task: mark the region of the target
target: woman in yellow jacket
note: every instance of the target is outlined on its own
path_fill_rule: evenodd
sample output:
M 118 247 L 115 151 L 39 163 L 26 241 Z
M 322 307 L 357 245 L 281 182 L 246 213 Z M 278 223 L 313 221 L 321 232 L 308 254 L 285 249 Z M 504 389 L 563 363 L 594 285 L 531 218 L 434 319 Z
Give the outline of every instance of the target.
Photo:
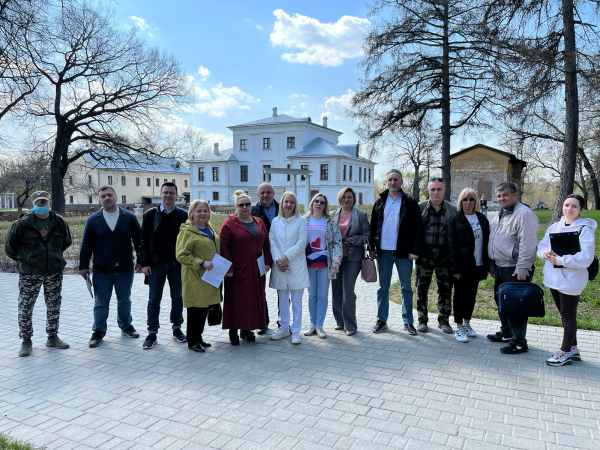
M 220 289 L 214 287 L 201 279 L 204 272 L 212 269 L 212 260 L 215 254 L 220 254 L 220 241 L 219 237 L 210 224 L 211 212 L 208 203 L 204 200 L 194 200 L 189 207 L 187 223 L 181 225 L 177 239 L 176 252 L 176 258 L 182 266 L 182 290 L 183 304 L 187 309 L 187 333 L 188 348 L 196 352 L 205 352 L 205 348 L 212 345 L 203 340 L 202 335 L 208 312 L 208 306 L 221 303 Z

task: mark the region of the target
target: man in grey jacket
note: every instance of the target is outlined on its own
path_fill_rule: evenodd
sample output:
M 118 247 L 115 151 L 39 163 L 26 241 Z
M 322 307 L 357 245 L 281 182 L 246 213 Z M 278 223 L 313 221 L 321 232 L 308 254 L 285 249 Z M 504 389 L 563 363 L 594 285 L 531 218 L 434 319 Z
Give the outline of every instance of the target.
M 518 186 L 511 182 L 503 182 L 496 189 L 496 195 L 498 202 L 502 208 L 490 223 L 490 235 L 488 247 L 488 252 L 490 260 L 490 274 L 495 277 L 494 294 L 496 303 L 498 306 L 498 289 L 502 283 L 513 281 L 530 281 L 533 276 L 538 236 L 539 222 L 537 217 L 530 208 L 520 203 Z M 494 342 L 510 342 L 499 350 L 504 354 L 516 354 L 528 351 L 527 340 L 525 339 L 528 317 L 503 316 L 499 314 L 501 325 L 501 330 L 493 334 L 486 335 L 488 339 Z

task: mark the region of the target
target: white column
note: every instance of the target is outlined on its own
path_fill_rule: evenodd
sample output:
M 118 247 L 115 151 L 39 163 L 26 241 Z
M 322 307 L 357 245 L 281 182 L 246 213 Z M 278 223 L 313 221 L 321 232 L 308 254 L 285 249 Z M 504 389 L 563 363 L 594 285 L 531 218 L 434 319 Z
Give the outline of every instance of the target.
M 310 175 L 306 175 L 305 190 L 305 212 L 308 211 L 310 200 Z
M 297 197 L 297 175 L 295 174 L 293 174 L 292 187 L 292 191 Z

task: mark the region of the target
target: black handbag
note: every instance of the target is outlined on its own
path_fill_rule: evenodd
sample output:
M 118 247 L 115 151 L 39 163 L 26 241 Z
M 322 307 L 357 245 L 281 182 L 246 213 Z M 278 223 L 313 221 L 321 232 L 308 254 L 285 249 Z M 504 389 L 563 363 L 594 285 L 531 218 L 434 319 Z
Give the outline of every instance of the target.
M 211 305 L 208 308 L 208 314 L 207 321 L 209 326 L 221 325 L 222 321 L 223 314 L 220 302 L 219 304 Z
M 499 309 L 500 315 L 507 317 L 511 316 L 520 317 L 545 317 L 545 308 L 543 298 L 544 294 L 542 289 L 539 285 L 529 282 L 518 281 L 516 282 L 507 282 L 502 284 L 498 289 Z

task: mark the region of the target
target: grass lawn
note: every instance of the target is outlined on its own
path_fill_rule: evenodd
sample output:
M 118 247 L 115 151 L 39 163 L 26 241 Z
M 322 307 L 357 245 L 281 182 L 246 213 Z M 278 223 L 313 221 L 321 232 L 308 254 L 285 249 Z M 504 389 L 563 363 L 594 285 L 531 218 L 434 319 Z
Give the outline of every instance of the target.
M 0 432 L 0 450 L 35 450 L 35 446 L 20 441 L 14 440 L 5 435 Z
M 578 329 L 600 330 L 600 276 L 594 281 L 590 281 L 581 295 L 578 310 Z M 478 318 L 498 320 L 497 309 L 494 299 L 493 293 L 494 279 L 488 275 L 488 278 L 480 283 L 473 317 Z M 561 318 L 555 306 L 549 290 L 543 286 L 543 269 L 544 261 L 537 259 L 535 265 L 535 273 L 532 281 L 544 288 L 544 299 L 546 307 L 546 315 L 542 318 L 530 318 L 529 323 L 557 326 L 562 326 Z M 534 211 L 539 218 L 540 226 L 538 237 L 538 243 L 542 239 L 548 226 L 548 221 L 551 217 L 553 211 Z M 437 312 L 437 290 L 435 276 L 429 291 L 428 304 L 429 312 Z M 390 288 L 390 299 L 401 304 L 401 300 L 399 283 L 395 282 Z M 600 224 L 600 211 L 584 211 L 582 217 L 591 218 Z M 600 255 L 600 242 L 598 228 L 596 234 L 596 255 Z M 415 281 L 414 272 L 413 273 L 413 290 Z M 416 306 L 416 291 L 414 302 Z M 450 322 L 453 323 L 453 317 Z

